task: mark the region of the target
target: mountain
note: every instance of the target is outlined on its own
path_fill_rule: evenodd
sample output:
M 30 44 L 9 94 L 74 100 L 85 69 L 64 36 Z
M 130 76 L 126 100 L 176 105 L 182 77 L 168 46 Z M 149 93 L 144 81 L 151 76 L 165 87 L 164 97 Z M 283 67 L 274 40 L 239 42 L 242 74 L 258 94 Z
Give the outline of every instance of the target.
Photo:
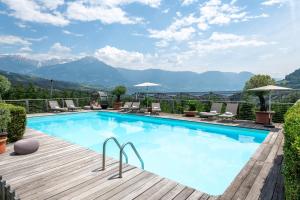
M 27 85 L 32 84 L 35 86 L 42 88 L 48 89 L 51 87 L 51 83 L 50 80 L 33 76 L 26 75 L 14 73 L 12 72 L 8 72 L 0 70 L 0 75 L 2 75 L 8 78 L 10 82 L 14 85 Z M 63 81 L 55 81 L 53 82 L 53 86 L 55 89 L 62 90 L 66 89 L 73 90 L 93 90 L 94 88 L 86 86 L 76 83 L 67 82 Z
M 17 55 L 1 55 L 0 58 L 0 70 L 18 73 L 24 74 L 29 73 L 34 70 L 35 70 L 38 64 L 38 61 L 25 58 L 25 57 Z
M 141 70 L 134 70 L 122 69 L 118 68 L 119 72 L 125 77 L 127 78 L 131 85 L 143 82 L 153 82 L 162 84 L 162 89 L 166 91 L 179 91 L 183 92 L 192 91 L 205 91 L 228 90 L 239 90 L 243 88 L 245 83 L 253 74 L 248 72 L 242 72 L 238 73 L 228 72 L 210 71 L 202 73 L 186 72 L 174 72 L 161 70 L 157 69 Z
M 249 72 L 242 72 L 238 73 L 228 72 L 210 71 L 202 73 L 198 73 L 185 71 L 176 72 L 157 69 L 139 70 L 132 70 L 121 68 L 115 68 L 93 57 L 86 57 L 76 60 L 57 60 L 41 62 L 23 58 L 16 56 L 15 60 L 13 56 L 2 56 L 0 59 L 0 70 L 32 75 L 44 78 L 78 83 L 111 88 L 121 84 L 127 86 L 131 92 L 139 89 L 132 86 L 142 82 L 153 82 L 161 84 L 161 86 L 154 89 L 158 91 L 197 92 L 202 91 L 231 90 L 238 90 L 242 89 L 245 83 L 253 74 Z
M 295 89 L 300 89 L 300 68 L 291 73 L 287 75 L 286 75 L 285 79 L 279 82 L 280 84 L 285 86 L 288 87 Z
M 118 70 L 104 63 L 93 57 L 86 57 L 79 60 L 69 62 L 65 63 L 48 66 L 41 67 L 32 72 L 34 74 L 41 77 L 52 79 L 74 82 L 82 83 L 92 85 L 109 87 L 113 85 L 124 84 L 124 79 L 121 75 Z

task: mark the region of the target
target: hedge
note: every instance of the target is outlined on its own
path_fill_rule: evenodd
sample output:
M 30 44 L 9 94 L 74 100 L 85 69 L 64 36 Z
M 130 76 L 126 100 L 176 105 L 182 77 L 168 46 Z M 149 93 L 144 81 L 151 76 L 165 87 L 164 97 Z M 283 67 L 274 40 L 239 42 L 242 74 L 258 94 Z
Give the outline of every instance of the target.
M 25 108 L 19 106 L 15 106 L 10 104 L 0 103 L 0 109 L 9 109 L 10 113 L 11 121 L 8 125 L 7 129 L 8 135 L 8 142 L 13 142 L 18 140 L 22 138 L 25 132 L 26 124 L 26 113 Z
M 293 200 L 300 199 L 300 102 L 289 109 L 285 115 L 284 132 L 285 137 L 284 150 L 284 164 L 283 168 L 285 188 L 285 194 L 287 200 Z

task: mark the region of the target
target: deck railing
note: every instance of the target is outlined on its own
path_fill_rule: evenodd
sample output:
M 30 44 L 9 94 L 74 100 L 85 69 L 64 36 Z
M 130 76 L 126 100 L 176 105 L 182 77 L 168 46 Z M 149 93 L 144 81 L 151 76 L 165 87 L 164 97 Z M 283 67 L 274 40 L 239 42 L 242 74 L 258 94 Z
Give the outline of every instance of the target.
M 245 101 L 216 100 L 189 99 L 171 98 L 163 98 L 149 97 L 148 102 L 143 98 L 137 98 L 134 96 L 125 96 L 122 100 L 123 102 L 128 101 L 137 101 L 141 102 L 141 106 L 144 107 L 151 105 L 151 102 L 159 102 L 161 105 L 162 112 L 168 113 L 179 114 L 183 114 L 184 110 L 188 109 L 188 104 L 190 100 L 196 101 L 197 111 L 209 111 L 211 106 L 212 102 L 219 102 L 224 104 L 222 110 L 224 113 L 227 103 L 239 103 L 239 109 L 237 118 L 244 120 L 255 120 L 255 111 L 259 110 L 259 106 L 257 103 Z M 85 97 L 83 98 L 66 98 L 44 99 L 31 99 L 9 100 L 2 100 L 6 103 L 22 106 L 22 107 L 26 108 L 27 113 L 38 113 L 49 112 L 49 108 L 48 101 L 53 100 L 57 100 L 61 107 L 65 107 L 65 100 L 72 99 L 77 107 L 82 107 L 90 104 L 91 98 L 89 97 Z M 279 123 L 283 122 L 284 115 L 286 112 L 294 103 L 272 102 L 272 110 L 275 111 L 275 115 L 273 117 L 273 121 Z M 111 106 L 112 108 L 114 99 L 111 97 L 109 97 L 106 102 L 110 108 Z
M 43 99 L 29 99 L 9 100 L 2 100 L 3 102 L 15 105 L 21 106 L 25 108 L 27 113 L 37 113 L 48 112 L 49 110 L 49 103 L 47 103 L 51 100 L 55 100 L 59 103 L 61 107 L 65 107 L 65 100 L 73 100 L 76 105 L 77 106 L 82 107 L 88 105 L 89 105 L 91 98 L 89 97 L 85 97 L 81 98 L 63 98 Z
M 2 176 L 0 176 L 0 200 L 20 200 L 20 198 L 18 198 L 15 192 L 15 190 L 12 190 L 9 184 L 7 184 L 5 180 L 2 179 Z

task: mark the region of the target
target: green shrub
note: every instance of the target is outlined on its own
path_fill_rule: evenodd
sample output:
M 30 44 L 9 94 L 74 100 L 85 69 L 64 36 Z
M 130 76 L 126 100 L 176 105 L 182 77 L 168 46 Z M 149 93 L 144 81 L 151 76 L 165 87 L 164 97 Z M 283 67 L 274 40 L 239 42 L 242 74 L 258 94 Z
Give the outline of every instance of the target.
M 8 140 L 9 142 L 13 142 L 18 140 L 22 138 L 24 133 L 25 133 L 26 123 L 26 113 L 25 108 L 18 106 L 16 106 L 9 104 L 0 103 L 0 109 L 8 109 L 10 112 L 11 121 L 8 124 L 7 128 L 8 136 Z
M 285 190 L 286 200 L 293 200 L 300 199 L 300 102 L 289 109 L 285 116 L 284 132 L 285 136 L 284 151 L 284 164 L 283 168 L 284 176 Z
M 0 133 L 6 131 L 7 129 L 8 124 L 11 120 L 10 117 L 10 113 L 9 109 L 5 108 L 0 108 Z
M 284 116 L 287 111 L 292 105 L 293 104 L 283 104 L 273 103 L 272 106 L 272 111 L 275 111 L 275 113 L 273 117 L 273 122 L 278 123 L 283 123 L 284 121 Z
M 238 118 L 238 119 L 245 120 L 254 120 L 255 118 L 255 105 L 251 103 L 240 103 L 239 107 Z

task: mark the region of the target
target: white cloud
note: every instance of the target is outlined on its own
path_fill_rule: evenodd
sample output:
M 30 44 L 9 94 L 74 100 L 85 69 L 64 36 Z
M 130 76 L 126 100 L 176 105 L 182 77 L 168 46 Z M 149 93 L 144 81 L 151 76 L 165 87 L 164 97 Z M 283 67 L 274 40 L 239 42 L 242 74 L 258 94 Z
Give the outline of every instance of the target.
M 1 44 L 4 45 L 19 45 L 28 46 L 32 44 L 27 40 L 23 38 L 17 36 L 11 35 L 0 35 L 0 46 Z
M 64 26 L 69 24 L 69 22 L 61 13 L 57 12 L 53 12 L 45 9 L 47 9 L 47 7 L 43 7 L 43 6 L 32 0 L 0 0 L 8 6 L 11 11 L 11 12 L 8 14 L 24 21 L 28 21 L 32 22 L 41 23 L 51 24 L 57 26 Z
M 252 37 L 248 37 L 227 33 L 225 33 L 213 32 L 211 36 L 206 40 L 202 40 L 195 42 L 190 42 L 189 45 L 191 49 L 197 52 L 202 53 L 208 53 L 212 51 L 224 50 L 229 49 L 241 47 L 257 47 L 264 46 L 268 44 L 272 44 Z
M 266 0 L 260 4 L 267 6 L 280 5 L 284 4 L 288 2 L 287 0 Z
M 128 4 L 134 3 L 138 3 L 143 4 L 148 6 L 153 7 L 155 8 L 160 6 L 161 2 L 161 0 L 104 0 L 106 1 L 102 1 L 101 4 L 104 4 L 110 6 L 116 6 Z
M 54 55 L 58 55 L 62 56 L 70 54 L 72 50 L 70 50 L 72 49 L 66 46 L 63 46 L 62 44 L 58 42 L 59 43 L 55 43 L 50 47 L 49 54 Z
M 74 33 L 67 30 L 62 30 L 63 33 L 67 35 L 70 35 L 78 37 L 82 37 L 85 35 L 82 34 Z
M 42 4 L 43 6 L 51 10 L 55 10 L 56 9 L 60 6 L 64 5 L 64 0 L 38 0 L 38 3 Z
M 20 47 L 19 52 L 23 53 L 27 53 L 32 52 L 32 49 L 30 47 L 26 46 L 21 48 Z
M 171 9 L 165 9 L 161 12 L 165 14 L 169 13 L 169 10 Z
M 183 6 L 187 6 L 192 4 L 198 1 L 196 0 L 181 0 L 182 2 L 182 3 Z
M 196 30 L 192 27 L 188 27 L 186 28 L 182 28 L 178 30 L 170 29 L 163 30 L 161 31 L 149 29 L 151 30 L 149 30 L 150 36 L 149 36 L 150 38 L 161 39 L 167 42 L 168 41 L 173 41 L 171 40 L 180 41 L 184 41 L 190 39 L 192 35 L 195 31 Z
M 161 47 L 169 45 L 168 44 L 168 42 L 173 41 L 181 42 L 182 41 L 186 41 L 192 38 L 193 34 L 196 32 L 195 28 L 194 28 L 190 26 L 199 20 L 192 15 L 189 15 L 189 16 L 178 19 L 178 17 L 170 26 L 163 30 L 160 30 L 148 29 L 150 39 L 151 38 L 153 38 L 161 40 L 161 41 L 157 43 L 157 46 Z
M 26 24 L 18 22 L 15 23 L 18 27 L 24 29 L 29 27 L 26 25 Z
M 141 53 L 133 51 L 128 51 L 110 46 L 106 46 L 104 47 L 99 49 L 95 52 L 94 56 L 100 60 L 101 60 L 113 66 L 120 67 L 141 67 L 145 65 L 145 56 Z
M 73 3 L 69 3 L 66 13 L 67 17 L 70 19 L 82 21 L 94 21 L 98 20 L 105 24 L 119 23 L 122 24 L 133 24 L 141 22 L 143 20 L 140 18 L 131 18 L 127 16 L 127 13 L 120 8 L 118 7 L 109 7 L 97 4 L 93 4 L 89 3 L 85 4 L 82 2 L 71 2 Z

